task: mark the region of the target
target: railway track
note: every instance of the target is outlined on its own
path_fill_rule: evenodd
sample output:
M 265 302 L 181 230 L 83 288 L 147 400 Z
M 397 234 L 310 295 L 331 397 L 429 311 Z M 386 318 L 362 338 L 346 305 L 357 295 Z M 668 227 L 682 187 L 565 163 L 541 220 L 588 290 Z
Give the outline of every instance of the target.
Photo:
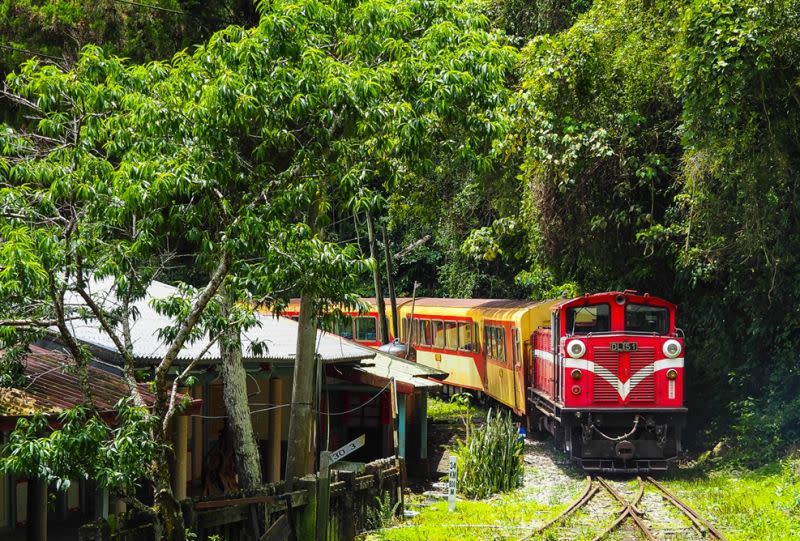
M 658 482 L 651 477 L 637 477 L 637 490 L 631 495 L 625 493 L 624 488 L 601 477 L 593 477 L 587 476 L 585 489 L 579 498 L 557 516 L 519 540 L 522 541 L 541 538 L 562 523 L 579 510 L 585 511 L 593 518 L 590 506 L 599 494 L 603 494 L 615 504 L 620 506 L 612 523 L 594 537 L 592 541 L 599 541 L 609 537 L 624 525 L 629 524 L 647 541 L 664 541 L 668 539 L 713 539 L 725 541 L 723 534 L 693 509 Z M 689 527 L 677 526 L 671 524 L 661 528 L 663 522 L 674 522 L 665 517 L 664 509 L 656 509 L 659 500 L 666 502 L 688 520 Z M 646 491 L 649 486 L 652 490 Z

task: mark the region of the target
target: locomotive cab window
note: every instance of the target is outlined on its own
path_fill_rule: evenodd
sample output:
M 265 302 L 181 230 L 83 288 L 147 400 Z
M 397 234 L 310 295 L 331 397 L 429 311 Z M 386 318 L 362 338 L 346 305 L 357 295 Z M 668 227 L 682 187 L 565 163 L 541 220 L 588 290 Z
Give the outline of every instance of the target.
M 571 335 L 575 335 L 606 332 L 610 332 L 610 305 L 605 303 L 593 305 L 575 307 L 567 309 L 566 319 L 567 333 Z
M 625 332 L 632 332 L 654 333 L 660 335 L 667 335 L 669 332 L 669 312 L 667 308 L 637 304 L 630 303 L 625 306 Z

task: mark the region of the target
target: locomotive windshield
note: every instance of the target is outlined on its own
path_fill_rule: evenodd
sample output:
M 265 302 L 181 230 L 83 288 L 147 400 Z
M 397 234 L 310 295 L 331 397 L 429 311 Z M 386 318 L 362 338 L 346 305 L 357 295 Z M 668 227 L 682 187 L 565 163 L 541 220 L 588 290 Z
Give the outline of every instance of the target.
M 667 335 L 669 331 L 669 313 L 667 308 L 630 303 L 625 306 L 625 332 L 635 332 L 654 333 L 660 335 Z
M 606 332 L 610 332 L 610 305 L 605 304 L 600 304 L 568 308 L 566 316 L 567 332 L 572 335 Z

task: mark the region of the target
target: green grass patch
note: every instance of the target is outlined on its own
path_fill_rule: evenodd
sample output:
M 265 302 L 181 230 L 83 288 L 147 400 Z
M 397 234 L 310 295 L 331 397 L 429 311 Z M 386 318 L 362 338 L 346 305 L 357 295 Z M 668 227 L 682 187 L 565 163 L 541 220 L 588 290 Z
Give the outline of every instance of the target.
M 545 490 L 542 485 L 534 483 L 509 493 L 498 494 L 484 500 L 458 500 L 455 512 L 450 512 L 446 501 L 441 501 L 424 507 L 420 505 L 421 497 L 412 496 L 407 502 L 407 509 L 418 510 L 419 516 L 398 523 L 379 532 L 372 532 L 362 537 L 363 541 L 451 541 L 455 538 L 459 541 L 506 541 L 517 540 L 532 530 L 532 526 L 543 522 L 556 515 L 580 493 L 581 481 L 580 477 L 569 481 L 568 486 L 549 487 Z M 545 492 L 549 494 L 554 488 L 562 497 L 561 501 L 555 502 L 542 496 Z M 535 477 L 537 473 L 531 466 L 525 465 L 525 474 Z
M 800 459 L 786 460 L 753 471 L 707 470 L 701 467 L 684 469 L 670 476 L 660 476 L 659 481 L 718 528 L 729 541 L 785 541 L 800 540 Z M 526 465 L 527 487 L 483 500 L 459 500 L 455 512 L 448 512 L 446 500 L 424 507 L 419 506 L 419 499 L 412 497 L 407 508 L 421 511 L 418 516 L 395 524 L 379 532 L 372 532 L 362 537 L 365 541 L 480 540 L 503 541 L 516 540 L 556 515 L 578 496 L 584 485 L 582 473 L 576 471 L 570 474 L 569 480 L 556 485 L 547 482 L 547 473 Z M 613 514 L 593 522 L 580 511 L 564 524 L 536 538 L 542 540 L 562 539 L 564 534 L 577 541 L 589 540 L 611 522 Z M 635 491 L 636 481 L 631 478 L 630 493 Z
M 756 470 L 743 472 L 721 470 L 706 472 L 689 470 L 676 475 L 674 479 L 663 479 L 663 484 L 722 531 L 729 541 L 779 541 L 800 540 L 800 457 L 774 463 Z
M 518 539 L 528 532 L 530 523 L 541 516 L 549 514 L 550 506 L 529 501 L 520 496 L 520 492 L 480 501 L 466 500 L 458 500 L 455 512 L 450 512 L 446 501 L 437 502 L 422 509 L 418 516 L 381 531 L 368 534 L 362 538 L 366 541 L 390 540 L 395 541 L 450 541 L 454 539 L 461 541 L 485 540 L 500 541 Z
M 466 419 L 469 419 L 478 412 L 478 408 L 471 403 L 470 395 L 464 393 L 460 393 L 452 396 L 450 400 L 434 397 L 428 399 L 427 413 L 429 419 L 435 422 L 462 422 Z

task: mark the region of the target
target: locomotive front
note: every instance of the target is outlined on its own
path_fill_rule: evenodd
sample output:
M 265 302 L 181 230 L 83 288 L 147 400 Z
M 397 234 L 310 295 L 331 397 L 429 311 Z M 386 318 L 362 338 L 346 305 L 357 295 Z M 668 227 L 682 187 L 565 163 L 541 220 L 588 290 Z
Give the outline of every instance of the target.
M 554 363 L 553 377 L 558 379 L 551 388 L 560 396 L 554 397 L 552 412 L 559 422 L 552 422 L 552 430 L 563 443 L 565 449 L 584 469 L 602 471 L 645 471 L 666 469 L 669 462 L 678 456 L 686 410 L 683 405 L 684 349 L 682 333 L 675 331 L 675 305 L 661 299 L 627 290 L 586 296 L 562 303 L 554 309 L 550 337 Z

